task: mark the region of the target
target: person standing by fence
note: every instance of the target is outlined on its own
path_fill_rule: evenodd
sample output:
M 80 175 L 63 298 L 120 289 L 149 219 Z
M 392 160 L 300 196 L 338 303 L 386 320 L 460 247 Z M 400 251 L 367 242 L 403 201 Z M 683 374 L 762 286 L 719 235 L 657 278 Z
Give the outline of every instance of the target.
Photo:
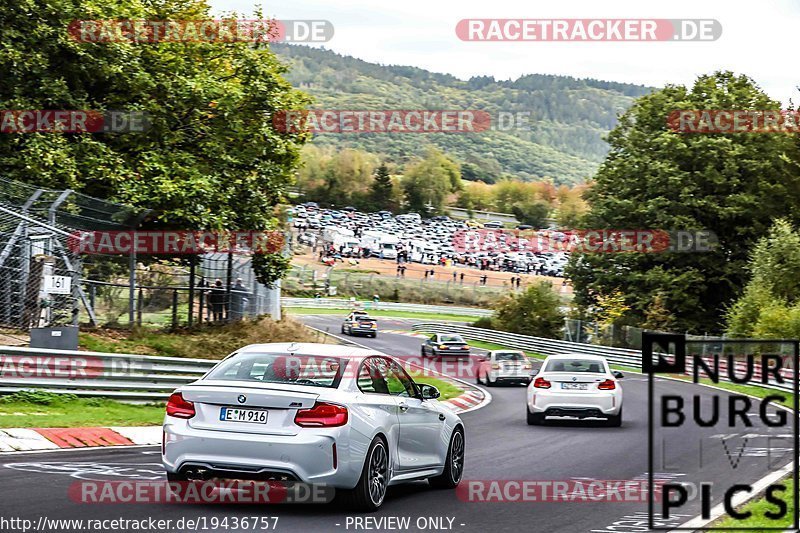
M 235 285 L 232 287 L 230 295 L 231 300 L 230 315 L 230 320 L 240 320 L 244 318 L 245 314 L 245 309 L 247 308 L 248 298 L 247 299 L 248 293 L 246 287 L 244 286 L 242 278 L 238 278 Z
M 226 296 L 224 287 L 222 281 L 217 278 L 208 294 L 208 300 L 211 307 L 212 315 L 212 320 L 215 322 L 221 322 L 224 318 L 224 312 Z

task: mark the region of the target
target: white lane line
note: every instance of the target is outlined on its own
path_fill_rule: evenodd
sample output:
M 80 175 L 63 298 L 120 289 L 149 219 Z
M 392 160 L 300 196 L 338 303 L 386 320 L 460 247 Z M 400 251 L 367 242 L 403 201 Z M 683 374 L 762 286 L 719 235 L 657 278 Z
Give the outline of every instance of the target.
M 85 447 L 77 448 L 64 448 L 41 450 L 22 451 L 4 452 L 0 454 L 0 463 L 4 457 L 13 455 L 28 454 L 56 453 L 63 452 L 72 452 L 95 451 L 103 450 L 114 451 L 126 450 L 134 448 L 148 448 L 157 446 L 159 445 L 144 444 L 140 445 L 114 446 Z

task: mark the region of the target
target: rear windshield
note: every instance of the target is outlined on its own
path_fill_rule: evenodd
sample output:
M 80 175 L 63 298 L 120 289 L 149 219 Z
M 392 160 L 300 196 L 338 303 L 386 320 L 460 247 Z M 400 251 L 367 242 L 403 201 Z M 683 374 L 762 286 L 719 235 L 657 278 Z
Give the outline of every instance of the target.
M 252 381 L 266 383 L 293 384 L 333 388 L 337 388 L 348 360 L 335 357 L 262 353 L 244 353 L 231 356 L 212 369 L 205 379 L 223 380 Z
M 524 355 L 518 352 L 497 352 L 495 355 L 495 361 L 521 361 L 525 359 Z
M 548 362 L 545 369 L 545 372 L 568 372 L 605 373 L 605 364 L 601 361 L 596 360 L 574 359 L 556 359 Z
M 448 343 L 465 343 L 464 339 L 461 336 L 457 335 L 441 335 L 440 338 L 441 342 Z

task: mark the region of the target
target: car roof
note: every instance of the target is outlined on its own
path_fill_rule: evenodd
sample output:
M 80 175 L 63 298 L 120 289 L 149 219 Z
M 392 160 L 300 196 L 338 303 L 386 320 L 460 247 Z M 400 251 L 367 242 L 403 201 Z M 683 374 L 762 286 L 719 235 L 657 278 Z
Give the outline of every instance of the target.
M 545 360 L 556 359 L 571 359 L 578 358 L 588 360 L 606 361 L 605 357 L 597 355 L 584 354 L 576 353 L 565 353 L 563 354 L 553 354 L 548 356 Z
M 386 355 L 377 351 L 349 346 L 317 343 L 266 343 L 262 344 L 253 344 L 245 346 L 236 351 L 239 353 L 260 352 L 273 353 L 289 353 L 295 355 L 307 355 L 326 356 L 346 358 L 361 358 L 376 355 Z

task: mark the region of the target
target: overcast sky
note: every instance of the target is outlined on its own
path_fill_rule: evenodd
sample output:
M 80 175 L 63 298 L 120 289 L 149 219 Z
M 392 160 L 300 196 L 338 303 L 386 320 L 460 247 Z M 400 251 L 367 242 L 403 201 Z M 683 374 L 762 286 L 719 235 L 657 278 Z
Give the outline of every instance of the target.
M 287 0 L 278 4 L 264 5 L 265 15 L 281 19 L 324 19 L 333 22 L 336 34 L 324 47 L 375 63 L 411 65 L 437 72 L 446 72 L 464 79 L 474 75 L 492 75 L 498 79 L 516 78 L 529 73 L 557 74 L 658 86 L 668 83 L 690 84 L 697 75 L 723 69 L 749 75 L 771 96 L 787 104 L 790 98 L 800 103 L 800 76 L 796 70 L 800 24 L 800 3 L 796 0 L 769 0 L 762 2 L 734 0 L 672 0 L 659 2 L 623 0 L 495 0 L 487 1 L 465 0 Z M 623 18 L 718 19 L 723 29 L 721 38 L 713 42 L 582 42 L 463 42 L 456 37 L 455 24 L 465 18 Z M 250 15 L 257 4 L 250 0 L 210 0 L 217 12 L 235 11 Z

